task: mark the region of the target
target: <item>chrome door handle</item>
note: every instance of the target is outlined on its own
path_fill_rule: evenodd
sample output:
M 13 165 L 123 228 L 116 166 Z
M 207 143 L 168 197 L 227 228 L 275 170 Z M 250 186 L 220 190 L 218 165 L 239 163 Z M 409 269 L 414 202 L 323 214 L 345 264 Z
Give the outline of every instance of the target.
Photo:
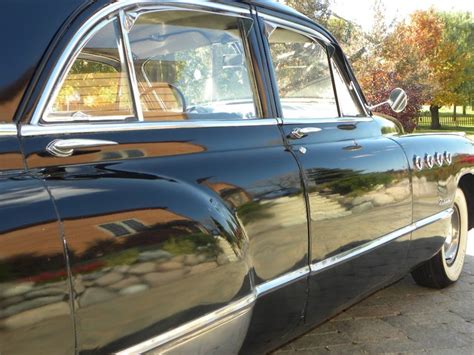
M 49 143 L 46 148 L 46 151 L 52 155 L 58 157 L 69 157 L 74 153 L 74 149 L 102 146 L 109 145 L 114 145 L 118 144 L 117 142 L 105 140 L 89 139 L 57 139 Z
M 320 131 L 322 130 L 320 128 L 314 127 L 308 127 L 304 128 L 295 128 L 290 134 L 290 138 L 296 139 L 300 139 L 311 133 L 321 132 Z

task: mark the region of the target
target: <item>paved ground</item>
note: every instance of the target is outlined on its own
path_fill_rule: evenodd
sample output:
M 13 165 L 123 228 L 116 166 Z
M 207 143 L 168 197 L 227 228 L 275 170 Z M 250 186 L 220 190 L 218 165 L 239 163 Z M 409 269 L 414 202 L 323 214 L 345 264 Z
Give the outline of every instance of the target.
M 322 325 L 276 351 L 273 355 L 343 353 L 358 354 L 400 353 L 421 354 L 474 354 L 474 230 L 471 229 L 465 268 L 460 280 L 454 285 L 442 291 L 423 288 L 416 285 L 410 276 L 391 286 L 375 294 Z

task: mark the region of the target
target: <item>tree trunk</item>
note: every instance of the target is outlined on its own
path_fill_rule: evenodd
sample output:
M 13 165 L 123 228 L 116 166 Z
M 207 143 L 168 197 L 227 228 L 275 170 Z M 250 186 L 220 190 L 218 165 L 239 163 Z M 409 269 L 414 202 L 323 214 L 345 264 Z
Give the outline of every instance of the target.
M 463 110 L 463 115 L 466 115 L 466 111 L 467 107 L 466 105 L 463 105 L 463 109 L 462 112 Z
M 431 120 L 431 129 L 440 129 L 441 127 L 441 125 L 439 119 L 439 109 L 440 107 L 436 105 L 432 105 L 430 106 Z
M 455 119 L 457 115 L 457 107 L 455 104 L 453 107 L 453 115 Z

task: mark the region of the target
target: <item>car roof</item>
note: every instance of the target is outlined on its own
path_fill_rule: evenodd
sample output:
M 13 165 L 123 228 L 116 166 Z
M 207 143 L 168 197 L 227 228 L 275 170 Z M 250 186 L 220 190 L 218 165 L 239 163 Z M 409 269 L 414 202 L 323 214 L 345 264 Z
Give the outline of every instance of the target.
M 260 6 L 277 12 L 290 15 L 299 17 L 303 19 L 308 19 L 306 16 L 292 8 L 288 6 L 278 2 L 271 0 L 250 0 L 246 1 L 235 1 L 237 2 L 241 2 L 248 3 L 252 4 L 256 6 Z

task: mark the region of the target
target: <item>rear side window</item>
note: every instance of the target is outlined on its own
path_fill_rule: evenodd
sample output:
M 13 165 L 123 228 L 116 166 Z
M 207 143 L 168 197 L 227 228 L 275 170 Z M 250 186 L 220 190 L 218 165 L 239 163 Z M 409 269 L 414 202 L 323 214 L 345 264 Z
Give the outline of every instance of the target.
M 339 117 L 326 48 L 317 41 L 296 32 L 281 28 L 276 28 L 269 37 L 270 51 L 279 91 L 280 100 L 284 118 L 326 118 Z
M 59 91 L 55 93 L 53 102 L 43 118 L 46 122 L 65 121 L 116 120 L 123 120 L 134 116 L 129 78 L 118 44 L 119 39 L 117 26 L 117 22 L 115 19 L 102 26 L 87 42 L 69 68 Z
M 140 95 L 140 101 L 145 121 L 178 120 L 215 118 L 220 119 L 247 119 L 256 117 L 254 94 L 252 87 L 250 66 L 245 45 L 245 38 L 252 25 L 252 20 L 206 13 L 183 11 L 145 13 L 138 18 L 129 34 Z
M 43 122 L 138 121 L 163 121 L 247 119 L 257 118 L 257 94 L 254 88 L 253 75 L 246 38 L 254 25 L 252 19 L 197 11 L 172 10 L 140 13 L 131 27 L 121 31 L 121 21 L 118 16 L 106 21 L 93 31 L 62 75 L 61 79 L 42 118 Z

